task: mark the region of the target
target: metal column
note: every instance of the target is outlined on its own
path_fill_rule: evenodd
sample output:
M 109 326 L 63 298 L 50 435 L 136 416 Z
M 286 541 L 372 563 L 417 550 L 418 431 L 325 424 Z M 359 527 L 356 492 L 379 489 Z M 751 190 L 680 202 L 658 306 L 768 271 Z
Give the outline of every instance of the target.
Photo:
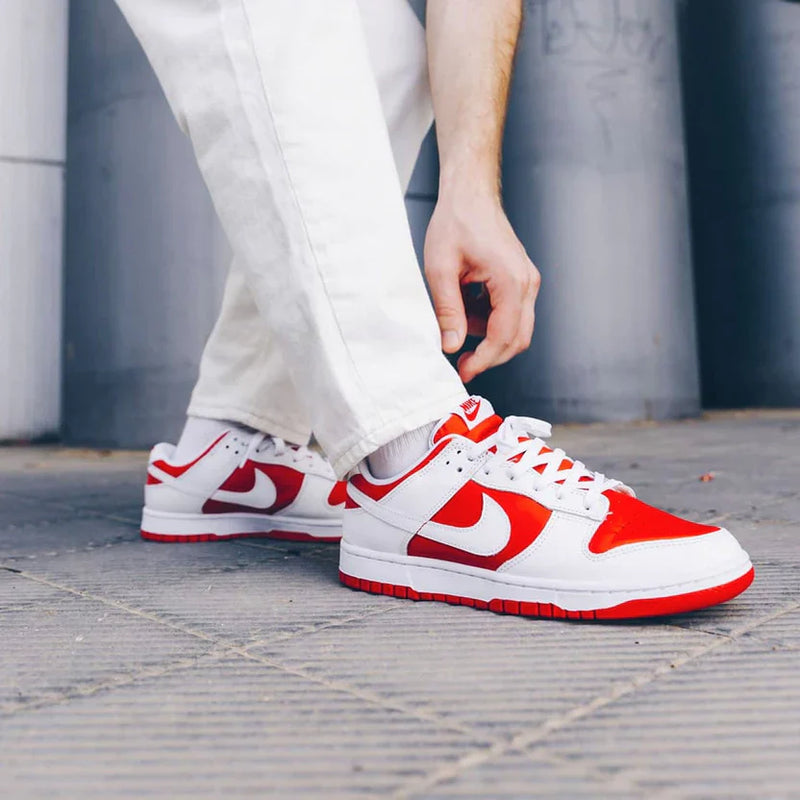
M 101 445 L 146 446 L 163 437 L 174 436 L 180 428 L 202 349 L 215 317 L 229 258 L 228 248 L 193 157 L 189 141 L 182 136 L 143 52 L 113 1 L 83 0 L 73 4 L 70 22 L 69 116 L 66 265 L 64 430 L 66 441 Z
M 508 120 L 504 161 L 504 195 L 509 216 L 543 277 L 534 342 L 527 354 L 477 380 L 475 388 L 491 397 L 502 412 L 529 413 L 558 421 L 580 421 L 678 417 L 699 412 L 699 397 L 675 5 L 671 0 L 527 0 L 525 25 L 519 49 Z
M 63 189 L 66 125 L 67 3 L 62 0 L 21 0 L 2 4 L 0 32 L 0 234 L 0 439 L 34 438 L 56 433 L 60 422 Z
M 706 0 L 684 4 L 684 58 L 692 207 L 704 403 L 710 406 L 800 405 L 800 4 L 776 0 Z

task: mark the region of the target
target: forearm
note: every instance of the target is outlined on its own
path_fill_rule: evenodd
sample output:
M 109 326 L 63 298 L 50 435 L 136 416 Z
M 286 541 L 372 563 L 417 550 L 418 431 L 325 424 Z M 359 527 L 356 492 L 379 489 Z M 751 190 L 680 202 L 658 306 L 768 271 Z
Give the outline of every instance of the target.
M 521 0 L 427 0 L 427 32 L 429 67 L 441 166 L 440 191 L 468 180 L 475 189 L 497 193 L 499 189 L 502 138 L 513 59 L 521 20 Z

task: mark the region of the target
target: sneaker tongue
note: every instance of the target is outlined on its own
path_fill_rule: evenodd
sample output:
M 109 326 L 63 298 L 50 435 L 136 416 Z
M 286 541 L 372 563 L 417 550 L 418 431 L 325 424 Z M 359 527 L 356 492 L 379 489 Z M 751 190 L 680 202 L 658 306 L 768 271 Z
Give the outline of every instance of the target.
M 480 441 L 495 433 L 503 420 L 496 415 L 489 401 L 479 396 L 474 395 L 467 399 L 448 416 L 444 418 L 434 430 L 431 439 L 431 444 L 434 444 L 446 436 L 455 434 L 467 437 L 475 441 Z

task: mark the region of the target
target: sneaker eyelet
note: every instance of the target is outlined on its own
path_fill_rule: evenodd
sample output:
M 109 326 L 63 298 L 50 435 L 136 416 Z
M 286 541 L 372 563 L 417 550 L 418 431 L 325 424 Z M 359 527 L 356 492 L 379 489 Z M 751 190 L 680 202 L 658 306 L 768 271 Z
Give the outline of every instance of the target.
M 461 472 L 463 471 L 463 467 L 461 467 L 459 466 L 456 471 L 460 473 Z

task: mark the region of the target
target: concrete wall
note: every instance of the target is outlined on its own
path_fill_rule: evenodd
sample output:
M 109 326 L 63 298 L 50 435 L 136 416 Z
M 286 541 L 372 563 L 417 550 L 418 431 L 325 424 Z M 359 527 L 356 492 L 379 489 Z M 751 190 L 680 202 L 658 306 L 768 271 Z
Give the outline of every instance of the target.
M 699 395 L 675 3 L 664 0 L 621 0 L 583 1 L 527 0 L 525 26 L 518 54 L 504 150 L 504 197 L 509 216 L 543 278 L 533 345 L 529 351 L 475 382 L 484 393 L 493 395 L 503 412 L 529 413 L 556 421 L 579 421 L 679 417 L 698 413 Z
M 146 446 L 163 437 L 173 437 L 181 425 L 201 351 L 216 314 L 230 254 L 186 138 L 178 128 L 148 62 L 115 4 L 109 0 L 83 0 L 73 3 L 70 21 L 69 122 L 65 295 L 64 436 L 67 441 L 101 445 Z
M 57 433 L 60 422 L 61 347 L 61 286 L 64 170 L 66 123 L 67 3 L 61 0 L 20 0 L 4 3 L 0 12 L 0 231 L 0 440 L 39 437 Z
M 800 405 L 800 4 L 774 0 L 706 0 L 684 4 L 684 58 L 697 286 L 704 403 L 710 406 Z
M 698 366 L 676 10 L 673 0 L 526 0 L 526 19 L 513 86 L 505 149 L 504 195 L 508 213 L 544 277 L 533 347 L 529 352 L 475 381 L 474 389 L 491 397 L 502 410 L 564 420 L 659 418 L 696 414 L 699 409 Z M 229 254 L 187 143 L 175 124 L 145 58 L 112 2 L 83 0 L 72 8 L 65 299 L 64 432 L 68 442 L 137 446 L 177 434 L 203 345 L 215 315 Z M 686 63 L 692 77 L 688 126 L 695 167 L 692 180 L 704 377 L 707 402 L 796 402 L 797 250 L 797 115 L 798 5 L 776 0 L 711 0 L 686 6 Z M 428 137 L 406 201 L 419 254 L 435 199 L 438 167 L 434 139 Z M 719 287 L 730 260 L 737 264 L 739 289 Z M 736 393 L 747 374 L 758 376 L 762 392 Z M 714 305 L 721 297 L 726 308 L 744 309 L 714 316 Z M 783 341 L 787 359 L 775 358 L 775 341 Z M 728 367 L 744 352 L 740 373 Z M 746 306 L 748 297 L 759 297 L 755 310 Z M 758 227 L 750 238 L 739 228 Z M 756 63 L 759 77 L 745 74 Z M 420 15 L 425 2 L 412 0 Z M 733 131 L 724 150 L 725 130 Z M 784 376 L 770 383 L 764 375 Z

